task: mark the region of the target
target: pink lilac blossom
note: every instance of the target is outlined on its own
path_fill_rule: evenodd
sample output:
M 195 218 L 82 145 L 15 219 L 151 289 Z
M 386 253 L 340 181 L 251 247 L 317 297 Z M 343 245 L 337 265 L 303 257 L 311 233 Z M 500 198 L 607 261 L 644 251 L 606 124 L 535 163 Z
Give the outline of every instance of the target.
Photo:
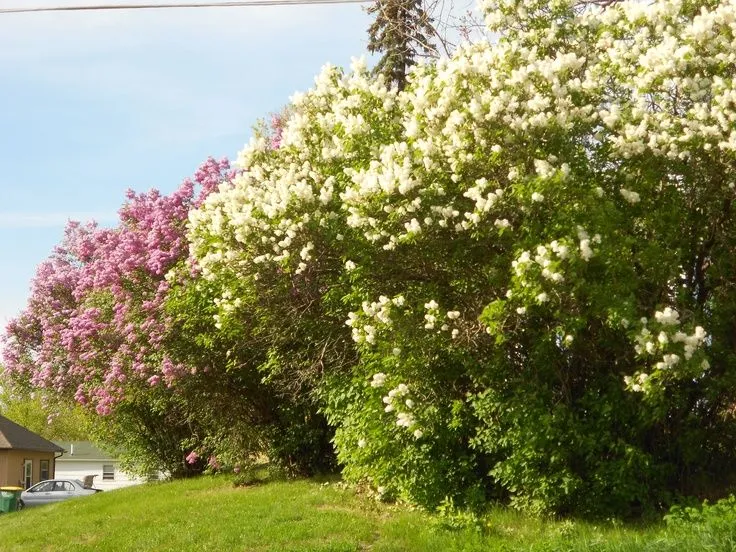
M 275 150 L 280 148 L 285 120 L 284 116 L 281 114 L 273 114 L 271 118 L 270 125 L 270 129 L 271 133 L 270 138 L 270 145 L 271 149 Z
M 227 161 L 210 159 L 200 166 L 192 179 L 187 179 L 169 196 L 154 190 L 143 193 L 127 192 L 127 200 L 119 212 L 120 222 L 115 228 L 101 228 L 95 223 L 70 222 L 65 230 L 64 238 L 48 259 L 40 264 L 31 285 L 31 293 L 26 309 L 6 327 L 3 358 L 6 372 L 29 380 L 33 386 L 64 394 L 104 415 L 108 415 L 136 382 L 152 387 L 162 382 L 168 386 L 195 370 L 172 361 L 161 348 L 170 323 L 163 310 L 169 286 L 164 277 L 169 269 L 189 256 L 186 229 L 189 211 L 234 176 Z

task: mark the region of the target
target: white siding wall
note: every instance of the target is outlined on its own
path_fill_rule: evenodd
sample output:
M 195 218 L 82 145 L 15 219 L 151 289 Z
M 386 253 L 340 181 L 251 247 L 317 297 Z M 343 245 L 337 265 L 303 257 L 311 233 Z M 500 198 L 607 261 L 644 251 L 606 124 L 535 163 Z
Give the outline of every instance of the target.
M 56 462 L 55 478 L 66 478 L 83 480 L 86 475 L 98 475 L 94 479 L 94 487 L 105 491 L 129 486 L 144 483 L 146 479 L 136 478 L 120 471 L 118 462 L 110 460 L 103 461 L 97 460 L 82 460 L 60 457 Z M 103 464 L 113 464 L 115 468 L 114 475 L 114 480 L 103 480 Z

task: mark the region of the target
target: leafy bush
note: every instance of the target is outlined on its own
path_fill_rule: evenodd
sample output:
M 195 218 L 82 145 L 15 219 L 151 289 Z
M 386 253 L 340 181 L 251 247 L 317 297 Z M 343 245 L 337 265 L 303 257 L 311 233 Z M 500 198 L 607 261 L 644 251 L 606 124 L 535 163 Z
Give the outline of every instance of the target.
M 673 495 L 713 492 L 734 473 L 736 381 L 736 284 L 736 229 L 729 224 L 736 186 L 735 13 L 734 3 L 690 0 L 614 3 L 606 8 L 564 0 L 485 0 L 481 6 L 499 43 L 462 46 L 451 58 L 415 68 L 401 93 L 356 60 L 350 72 L 327 66 L 307 93 L 296 95 L 273 129 L 258 132 L 238 158 L 239 173 L 220 178 L 201 202 L 184 193 L 174 209 L 175 252 L 157 242 L 118 286 L 95 286 L 80 299 L 69 279 L 98 276 L 88 258 L 85 237 L 72 236 L 74 258 L 59 257 L 56 276 L 39 279 L 43 294 L 63 306 L 40 311 L 14 325 L 6 363 L 15 374 L 87 401 L 105 414 L 128 389 L 142 398 L 161 384 L 186 407 L 193 461 L 215 453 L 236 459 L 262 450 L 295 474 L 332 466 L 331 438 L 347 479 L 369 485 L 380 498 L 398 498 L 433 509 L 449 501 L 463 508 L 494 498 L 537 513 L 637 515 L 670 502 Z M 95 325 L 112 320 L 119 287 L 132 308 L 110 335 Z M 141 330 L 143 351 L 122 346 L 129 324 Z M 82 347 L 63 338 L 70 311 Z M 127 229 L 136 236 L 146 219 Z
M 223 287 L 222 325 L 238 326 L 256 310 L 258 332 L 269 336 L 270 352 L 280 362 L 262 365 L 265 374 L 284 385 L 298 380 L 317 393 L 335 434 L 338 458 L 348 479 L 368 482 L 381 497 L 396 497 L 433 508 L 448 497 L 461 503 L 490 497 L 508 498 L 518 507 L 535 511 L 636 514 L 667 502 L 676 490 L 706 489 L 731 469 L 734 426 L 728 414 L 733 403 L 732 230 L 725 224 L 733 197 L 734 137 L 730 128 L 734 66 L 722 63 L 732 53 L 732 5 L 703 2 L 616 3 L 604 10 L 567 2 L 483 2 L 490 29 L 501 34 L 500 43 L 467 45 L 451 58 L 414 69 L 400 94 L 357 63 L 350 74 L 328 66 L 310 91 L 295 98 L 283 122 L 277 150 L 258 137 L 238 158 L 242 174 L 193 212 L 190 236 L 203 276 Z

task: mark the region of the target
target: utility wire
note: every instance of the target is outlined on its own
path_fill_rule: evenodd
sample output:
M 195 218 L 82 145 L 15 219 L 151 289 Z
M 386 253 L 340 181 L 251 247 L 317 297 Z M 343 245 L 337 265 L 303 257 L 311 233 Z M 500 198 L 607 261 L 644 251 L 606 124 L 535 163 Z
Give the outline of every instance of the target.
M 75 6 L 38 7 L 28 8 L 0 8 L 0 14 L 50 12 L 77 11 L 129 10 L 158 9 L 185 8 L 218 8 L 235 7 L 268 6 L 308 5 L 364 3 L 372 0 L 241 0 L 243 1 L 222 2 L 177 3 L 161 4 L 154 3 L 146 4 L 122 4 Z

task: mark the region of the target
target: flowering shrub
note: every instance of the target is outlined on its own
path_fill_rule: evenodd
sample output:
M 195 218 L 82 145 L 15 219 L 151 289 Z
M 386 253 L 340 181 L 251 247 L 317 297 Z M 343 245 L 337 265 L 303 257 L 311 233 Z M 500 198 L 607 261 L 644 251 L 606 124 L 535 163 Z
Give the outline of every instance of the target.
M 129 192 L 126 204 L 120 209 L 120 224 L 114 228 L 100 228 L 93 224 L 69 223 L 64 240 L 51 257 L 38 267 L 27 309 L 8 326 L 4 354 L 5 372 L 18 381 L 27 381 L 47 394 L 78 402 L 100 415 L 94 429 L 98 437 L 116 445 L 125 444 L 125 452 L 138 470 L 165 469 L 174 475 L 190 472 L 193 462 L 183 460 L 188 447 L 205 445 L 216 427 L 234 427 L 211 415 L 212 390 L 221 399 L 224 377 L 210 372 L 210 368 L 201 358 L 186 364 L 172 355 L 178 351 L 173 316 L 165 311 L 172 284 L 164 277 L 172 267 L 186 263 L 189 249 L 184 227 L 189 212 L 230 175 L 229 164 L 210 159 L 200 167 L 193 180 L 187 180 L 168 197 L 156 191 L 140 194 Z
M 731 2 L 660 0 L 650 5 L 623 1 L 605 9 L 564 1 L 489 0 L 482 3 L 490 30 L 500 34 L 499 43 L 467 45 L 449 59 L 416 67 L 402 93 L 373 78 L 358 61 L 349 73 L 327 66 L 308 93 L 296 95 L 280 124 L 279 149 L 258 137 L 239 155 L 240 174 L 190 214 L 190 238 L 203 278 L 222 289 L 216 322 L 223 331 L 247 330 L 268 339 L 268 361 L 258 368 L 271 380 L 316 393 L 336 432 L 335 443 L 346 477 L 368 482 L 379 496 L 396 496 L 432 507 L 449 498 L 509 497 L 517 506 L 537 511 L 635 511 L 666 499 L 668 491 L 702 489 L 728 470 L 734 436 L 733 405 L 733 230 L 728 223 L 734 194 L 736 6 Z
M 245 450 L 264 450 L 294 472 L 331 466 L 330 438 L 347 478 L 368 485 L 378 498 L 398 498 L 431 508 L 499 498 L 535 512 L 636 513 L 669 500 L 673 493 L 715 491 L 733 472 L 735 432 L 736 231 L 730 222 L 736 185 L 736 63 L 736 5 L 733 1 L 657 0 L 650 5 L 621 1 L 605 8 L 561 0 L 483 0 L 488 25 L 501 39 L 462 47 L 452 58 L 415 67 L 401 93 L 356 61 L 349 72 L 326 66 L 309 92 L 296 95 L 270 128 L 261 129 L 238 157 L 239 173 L 222 176 L 223 167 L 209 166 L 205 195 L 195 202 L 189 184 L 169 198 L 132 196 L 119 230 L 71 227 L 64 246 L 40 270 L 28 312 L 11 325 L 5 363 L 14 375 L 119 416 L 153 412 L 187 420 L 189 435 L 175 438 L 179 463 L 201 467 L 241 465 Z

